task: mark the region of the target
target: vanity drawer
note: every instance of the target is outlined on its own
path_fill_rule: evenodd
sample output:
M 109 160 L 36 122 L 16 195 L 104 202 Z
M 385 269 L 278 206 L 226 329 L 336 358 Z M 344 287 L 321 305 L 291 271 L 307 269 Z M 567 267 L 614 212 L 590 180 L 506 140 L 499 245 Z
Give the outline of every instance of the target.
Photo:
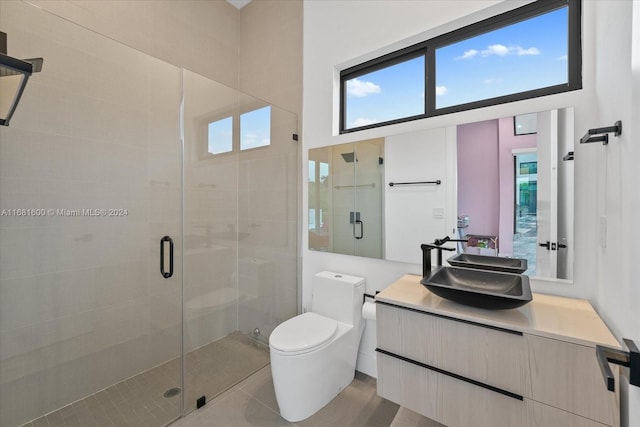
M 379 395 L 438 422 L 451 427 L 494 427 L 498 426 L 525 427 L 525 401 L 484 388 L 379 352 L 377 358 L 378 369 L 377 390 Z
M 566 411 L 525 398 L 525 412 L 526 416 L 525 427 L 550 427 L 554 426 L 563 427 L 603 427 L 603 424 L 597 422 Z
M 376 306 L 377 314 L 377 338 L 378 348 L 415 361 L 523 396 L 526 367 L 525 340 L 521 334 L 451 319 L 378 302 Z
M 619 401 L 619 370 L 617 365 L 610 365 L 615 376 L 616 392 L 608 391 L 603 380 L 597 360 L 594 348 L 562 341 L 526 334 L 525 338 L 529 354 L 529 365 L 527 372 L 525 395 L 536 401 L 544 403 L 602 423 L 606 425 L 616 427 L 620 425 Z

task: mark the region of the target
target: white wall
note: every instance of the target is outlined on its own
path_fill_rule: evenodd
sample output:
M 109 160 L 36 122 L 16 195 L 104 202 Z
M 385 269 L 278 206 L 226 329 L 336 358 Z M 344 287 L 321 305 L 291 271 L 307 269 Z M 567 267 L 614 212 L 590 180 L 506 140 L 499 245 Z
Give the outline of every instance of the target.
M 390 136 L 386 138 L 385 149 L 385 235 L 385 257 L 389 260 L 397 260 L 421 264 L 422 253 L 419 249 L 422 243 L 429 242 L 447 235 L 453 236 L 457 221 L 456 196 L 456 127 L 448 127 L 422 132 Z M 441 185 L 418 185 L 389 187 L 386 183 L 393 182 L 416 182 L 441 180 Z M 434 211 L 440 209 L 443 215 Z
M 640 3 L 634 2 L 632 15 L 633 19 L 632 36 L 632 53 L 631 74 L 632 112 L 635 118 L 640 115 Z M 631 388 L 629 395 L 629 401 L 632 402 L 629 406 L 629 425 L 636 424 L 640 424 L 640 388 Z M 635 325 L 636 331 L 628 330 L 629 336 L 634 339 L 640 339 L 640 333 L 637 329 L 640 324 L 639 312 L 636 310 L 631 312 L 627 312 L 627 326 Z M 629 266 L 628 270 L 627 287 L 635 286 L 633 293 L 629 301 L 640 301 L 639 289 L 635 280 L 631 281 L 632 277 L 631 269 Z M 628 208 L 630 212 L 640 212 L 640 199 L 636 190 L 636 196 Z M 640 178 L 640 172 L 638 167 L 626 167 L 633 173 L 629 175 L 633 182 L 638 182 Z M 640 132 L 640 124 L 636 121 L 632 124 L 632 134 L 637 136 Z M 629 159 L 636 162 L 640 155 L 640 148 L 637 143 L 635 146 L 635 154 Z M 638 240 L 638 231 L 636 228 L 634 237 L 629 240 L 629 244 L 633 246 L 633 239 Z M 632 285 L 635 281 L 636 285 Z M 627 333 L 626 328 L 624 333 Z M 634 253 L 630 251 L 629 254 Z
M 640 114 L 639 78 L 640 70 L 640 23 L 638 2 L 587 1 L 583 2 L 583 90 L 432 118 L 345 135 L 337 136 L 337 77 L 340 68 L 355 64 L 418 41 L 421 31 L 423 38 L 428 38 L 506 9 L 517 6 L 517 2 L 473 1 L 431 1 L 427 2 L 397 1 L 364 2 L 360 1 L 324 2 L 306 1 L 304 5 L 304 57 L 303 144 L 308 148 L 362 139 L 570 106 L 575 106 L 575 134 L 579 137 L 590 128 L 610 125 L 621 118 L 626 126 L 622 138 L 614 138 L 606 149 L 597 144 L 575 146 L 575 252 L 574 281 L 573 285 L 539 282 L 533 282 L 533 291 L 588 298 L 618 336 L 640 339 L 638 310 L 632 311 L 632 305 L 640 300 L 640 288 L 633 276 L 632 261 L 639 238 L 634 213 L 640 212 L 636 186 L 639 178 L 634 165 L 640 158 L 637 141 L 640 131 L 632 119 Z M 419 273 L 420 265 L 310 252 L 303 238 L 303 304 L 309 304 L 312 275 L 325 268 L 366 277 L 368 292 L 384 288 L 406 272 Z M 598 220 L 605 211 L 608 227 L 607 248 L 598 248 Z M 640 406 L 637 390 L 632 388 L 630 394 L 636 407 Z M 637 412 L 632 417 L 629 425 L 640 425 Z M 480 10 L 474 18 L 462 17 Z M 308 196 L 303 185 L 303 205 Z M 633 15 L 635 38 L 631 41 Z M 633 75 L 630 61 L 633 49 Z
M 637 307 L 640 300 L 640 282 L 637 277 L 637 254 L 640 232 L 637 225 L 640 193 L 637 186 L 640 179 L 638 171 L 640 126 L 638 119 L 640 112 L 640 2 L 616 1 L 600 1 L 595 4 L 598 19 L 595 30 L 599 35 L 596 45 L 596 102 L 598 121 L 593 126 L 610 126 L 617 120 L 623 120 L 623 133 L 619 138 L 611 138 L 608 147 L 597 146 L 587 147 L 598 154 L 598 159 L 591 164 L 595 180 L 595 207 L 592 211 L 582 213 L 595 222 L 602 218 L 606 221 L 606 247 L 594 245 L 597 261 L 595 306 L 618 338 L 625 337 L 640 341 L 640 312 Z M 627 425 L 632 426 L 640 425 L 640 389 L 630 386 L 628 400 L 623 398 L 622 402 L 628 404 L 630 418 Z M 583 175 L 578 175 L 576 181 L 578 186 Z

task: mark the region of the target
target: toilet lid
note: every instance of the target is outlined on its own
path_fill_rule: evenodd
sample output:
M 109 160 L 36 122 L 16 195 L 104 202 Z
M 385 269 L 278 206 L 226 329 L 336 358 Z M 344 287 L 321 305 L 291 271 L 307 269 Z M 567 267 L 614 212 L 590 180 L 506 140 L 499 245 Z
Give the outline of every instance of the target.
M 270 346 L 279 351 L 295 353 L 306 352 L 320 346 L 331 339 L 336 334 L 338 323 L 336 320 L 325 317 L 312 312 L 307 312 L 286 321 L 276 327 L 270 336 L 269 342 Z

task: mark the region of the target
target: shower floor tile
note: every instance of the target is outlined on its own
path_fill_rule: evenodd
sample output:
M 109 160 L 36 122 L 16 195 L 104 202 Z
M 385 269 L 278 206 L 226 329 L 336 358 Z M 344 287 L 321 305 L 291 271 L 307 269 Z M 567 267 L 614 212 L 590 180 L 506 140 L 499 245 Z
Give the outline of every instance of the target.
M 141 373 L 23 425 L 25 427 L 157 427 L 166 426 L 180 415 L 180 393 L 170 397 L 164 397 L 165 391 L 179 386 L 180 362 L 178 358 L 168 362 Z M 210 401 L 269 364 L 269 351 L 267 346 L 256 342 L 240 332 L 235 332 L 221 339 L 188 353 L 185 359 L 185 413 L 196 409 L 196 399 L 204 395 Z
M 167 399 L 162 396 L 165 390 L 176 386 L 171 380 L 179 368 L 179 361 L 173 360 L 108 388 L 25 425 L 29 427 L 129 427 L 161 427 L 171 423 L 169 427 L 197 427 L 218 426 L 249 427 L 280 426 L 320 427 L 335 425 L 349 427 L 442 427 L 438 423 L 407 410 L 377 395 L 375 379 L 357 371 L 351 384 L 326 406 L 309 418 L 297 423 L 291 423 L 280 417 L 272 379 L 267 346 L 255 342 L 241 333 L 235 333 L 186 355 L 185 367 L 187 390 L 191 386 L 195 391 L 184 396 L 188 412 L 196 406 L 187 404 L 200 394 L 195 390 L 207 386 L 207 404 L 172 423 L 178 416 L 180 395 Z

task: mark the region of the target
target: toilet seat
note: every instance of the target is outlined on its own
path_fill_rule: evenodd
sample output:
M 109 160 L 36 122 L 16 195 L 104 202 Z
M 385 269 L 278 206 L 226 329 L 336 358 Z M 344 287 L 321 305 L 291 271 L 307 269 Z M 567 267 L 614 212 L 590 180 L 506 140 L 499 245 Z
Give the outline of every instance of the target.
M 296 355 L 310 352 L 322 346 L 333 338 L 336 334 L 338 327 L 338 321 L 325 317 L 312 312 L 308 312 L 292 318 L 277 326 L 270 336 L 269 343 L 271 348 L 287 355 Z

